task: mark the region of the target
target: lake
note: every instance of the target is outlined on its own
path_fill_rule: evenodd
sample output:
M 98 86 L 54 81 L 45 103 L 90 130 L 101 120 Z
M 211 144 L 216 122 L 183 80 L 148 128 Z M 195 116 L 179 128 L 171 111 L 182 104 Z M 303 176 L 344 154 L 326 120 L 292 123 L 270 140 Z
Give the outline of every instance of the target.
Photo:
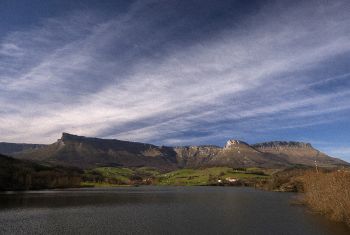
M 268 192 L 242 187 L 167 187 L 146 186 L 142 187 L 98 188 L 34 191 L 9 193 L 0 193 L 0 234 L 7 234 L 146 234 L 294 234 L 349 234 L 349 230 L 345 225 L 333 222 L 310 212 L 303 206 L 293 205 L 296 195 L 292 193 L 284 193 Z

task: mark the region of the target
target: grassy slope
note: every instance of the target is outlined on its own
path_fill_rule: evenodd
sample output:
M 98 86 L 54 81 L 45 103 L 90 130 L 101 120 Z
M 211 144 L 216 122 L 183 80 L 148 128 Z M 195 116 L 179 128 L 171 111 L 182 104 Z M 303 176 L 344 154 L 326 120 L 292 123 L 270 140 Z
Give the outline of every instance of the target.
M 218 179 L 234 178 L 239 180 L 254 179 L 262 179 L 270 177 L 264 174 L 261 169 L 257 168 L 239 169 L 234 169 L 227 167 L 216 167 L 201 169 L 182 169 L 165 173 L 162 173 L 153 168 L 139 168 L 135 169 L 108 167 L 100 167 L 86 172 L 86 174 L 92 174 L 97 172 L 99 174 L 105 179 L 101 182 L 90 183 L 90 185 L 94 185 L 98 186 L 118 184 L 132 184 L 136 182 L 140 183 L 150 179 L 149 183 L 157 185 L 205 185 L 217 183 Z
M 96 168 L 95 171 L 100 172 L 103 177 L 107 178 L 111 178 L 122 181 L 123 182 L 127 182 L 132 175 L 133 175 L 134 171 L 130 169 L 126 168 L 122 168 L 106 167 L 99 167 L 101 168 Z
M 214 168 L 198 169 L 183 169 L 167 173 L 160 176 L 159 180 L 159 184 L 164 185 L 206 185 L 216 183 L 219 179 L 223 180 L 227 178 L 233 178 L 241 180 L 243 179 L 262 178 L 266 178 L 266 175 L 259 174 L 255 174 L 254 171 L 245 170 L 235 170 L 231 168 L 227 167 L 212 167 Z
M 78 169 L 72 168 L 47 166 L 27 161 L 20 160 L 5 156 L 0 154 L 0 191 L 7 190 L 21 190 L 36 189 L 59 188 L 75 187 L 80 185 L 81 180 L 81 174 L 82 172 Z

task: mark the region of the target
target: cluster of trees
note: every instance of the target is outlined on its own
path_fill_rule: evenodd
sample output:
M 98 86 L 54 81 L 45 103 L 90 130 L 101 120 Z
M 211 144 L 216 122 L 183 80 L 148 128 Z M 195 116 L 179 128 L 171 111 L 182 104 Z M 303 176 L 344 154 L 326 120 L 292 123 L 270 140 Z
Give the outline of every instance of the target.
M 81 180 L 82 180 L 81 176 L 82 172 L 80 170 L 72 168 L 58 167 L 45 166 L 30 162 L 15 159 L 0 154 L 0 190 L 19 190 L 38 189 L 57 188 L 76 187 L 80 186 Z
M 85 171 L 85 172 L 82 177 L 82 181 L 84 182 L 95 183 L 104 183 L 116 185 L 146 185 L 154 183 L 155 179 L 155 177 L 134 172 L 134 173 L 122 179 L 117 177 L 114 175 L 107 176 L 100 172 L 95 170 L 88 170 L 90 171 Z
M 304 175 L 308 172 L 313 170 L 313 168 L 312 167 L 304 166 L 297 166 L 289 168 L 279 171 L 271 175 L 271 177 L 265 180 L 260 182 L 256 185 L 257 187 L 272 191 L 293 192 L 302 192 L 304 191 L 303 184 L 300 177 Z

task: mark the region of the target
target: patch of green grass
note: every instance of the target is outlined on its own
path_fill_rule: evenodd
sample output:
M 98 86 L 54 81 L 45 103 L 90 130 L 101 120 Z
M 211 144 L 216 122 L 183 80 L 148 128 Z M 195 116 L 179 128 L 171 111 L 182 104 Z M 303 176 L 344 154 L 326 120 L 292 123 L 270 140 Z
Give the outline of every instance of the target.
M 157 168 L 147 167 L 142 167 L 140 168 L 136 168 L 135 170 L 137 174 L 148 176 L 156 176 L 160 174 L 159 170 L 155 169 Z
M 217 183 L 218 179 L 224 180 L 227 178 L 234 178 L 240 180 L 262 179 L 270 176 L 264 174 L 261 169 L 257 168 L 246 170 L 248 169 L 235 169 L 227 167 L 215 167 L 199 169 L 181 169 L 165 173 L 160 173 L 158 169 L 147 167 L 137 168 L 133 169 L 116 167 L 100 167 L 89 171 L 88 173 L 96 172 L 101 175 L 104 179 L 99 181 L 99 183 L 86 183 L 86 187 L 90 184 L 94 186 L 101 186 L 128 184 L 132 184 L 133 180 L 137 177 L 142 180 L 151 179 L 151 183 L 157 185 L 208 185 Z
M 126 168 L 108 167 L 101 167 L 93 169 L 93 171 L 100 173 L 104 178 L 113 179 L 118 181 L 127 183 L 132 175 L 135 173 L 132 169 Z
M 233 169 L 228 167 L 211 167 L 213 168 L 197 169 L 183 169 L 170 172 L 163 174 L 159 176 L 159 184 L 162 185 L 207 185 L 212 183 L 216 183 L 218 179 L 234 178 L 240 180 L 247 179 L 260 178 L 264 178 L 268 177 L 267 175 L 255 174 L 251 172 L 242 171 Z
M 186 169 L 182 169 L 180 170 L 174 171 L 164 174 L 159 177 L 159 184 L 164 185 L 202 185 L 207 184 L 209 176 L 210 175 L 206 172 L 202 170 Z
M 109 175 L 116 175 L 114 174 L 124 175 L 129 176 L 127 175 L 131 175 L 135 172 L 133 170 L 128 168 L 110 167 L 98 167 L 100 168 L 95 168 L 94 170 L 102 173 L 108 176 Z

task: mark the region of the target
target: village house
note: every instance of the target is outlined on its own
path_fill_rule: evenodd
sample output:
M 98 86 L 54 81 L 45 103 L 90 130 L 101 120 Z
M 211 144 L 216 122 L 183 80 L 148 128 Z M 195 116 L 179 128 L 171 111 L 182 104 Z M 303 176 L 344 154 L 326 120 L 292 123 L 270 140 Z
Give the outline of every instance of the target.
M 238 181 L 238 179 L 227 177 L 225 180 L 231 183 L 234 183 Z

